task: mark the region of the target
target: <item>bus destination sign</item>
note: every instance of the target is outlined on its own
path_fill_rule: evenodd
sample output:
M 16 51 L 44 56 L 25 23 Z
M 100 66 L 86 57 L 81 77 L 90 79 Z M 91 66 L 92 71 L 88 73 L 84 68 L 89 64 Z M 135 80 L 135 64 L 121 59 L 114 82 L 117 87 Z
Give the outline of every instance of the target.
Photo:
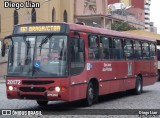
M 55 24 L 57 25 L 53 24 L 55 25 L 49 24 L 50 25 L 46 24 L 45 24 L 43 25 L 25 25 L 15 26 L 15 28 L 13 34 L 17 34 L 32 33 L 55 33 L 53 32 L 58 33 L 62 33 L 63 32 L 64 34 L 65 30 L 65 25 L 59 25 Z

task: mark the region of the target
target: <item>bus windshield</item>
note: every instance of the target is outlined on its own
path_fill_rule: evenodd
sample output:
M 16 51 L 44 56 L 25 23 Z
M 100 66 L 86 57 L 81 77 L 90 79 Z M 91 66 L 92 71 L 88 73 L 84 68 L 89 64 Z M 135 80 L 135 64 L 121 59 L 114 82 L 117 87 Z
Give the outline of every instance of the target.
M 67 46 L 67 36 L 53 35 L 44 35 L 42 36 L 22 36 L 12 37 L 13 43 L 14 48 L 10 48 L 9 56 L 8 69 L 8 75 L 22 76 L 26 76 L 49 77 L 58 77 L 67 76 L 68 71 L 67 60 L 67 52 L 66 54 Z

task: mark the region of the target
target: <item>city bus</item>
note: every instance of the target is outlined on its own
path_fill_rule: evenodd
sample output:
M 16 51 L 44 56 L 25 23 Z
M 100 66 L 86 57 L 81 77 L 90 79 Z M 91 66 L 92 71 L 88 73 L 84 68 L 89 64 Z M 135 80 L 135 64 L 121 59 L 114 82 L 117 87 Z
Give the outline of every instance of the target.
M 157 52 L 158 64 L 158 81 L 160 81 L 160 44 L 159 46 L 160 42 L 158 39 L 157 41 Z
M 2 50 L 2 56 L 5 56 L 6 49 L 5 40 L 10 40 L 8 48 L 9 48 L 8 57 L 8 65 L 6 79 L 6 93 L 8 99 L 14 99 L 35 100 L 40 106 L 48 104 L 48 101 L 55 101 L 59 100 L 66 101 L 72 101 L 83 100 L 83 103 L 88 106 L 98 102 L 98 96 L 117 92 L 128 91 L 135 94 L 141 94 L 144 86 L 151 85 L 155 83 L 157 79 L 157 59 L 156 40 L 141 36 L 135 35 L 99 28 L 84 25 L 67 23 L 33 23 L 31 24 L 23 24 L 14 26 L 14 29 L 12 35 L 5 37 L 3 41 Z

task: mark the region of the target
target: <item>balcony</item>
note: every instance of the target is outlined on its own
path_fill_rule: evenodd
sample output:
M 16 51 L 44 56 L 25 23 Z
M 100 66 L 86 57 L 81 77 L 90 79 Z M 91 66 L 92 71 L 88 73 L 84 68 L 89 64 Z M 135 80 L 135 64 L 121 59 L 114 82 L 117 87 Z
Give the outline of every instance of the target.
M 150 24 L 150 20 L 149 19 L 145 19 L 145 24 Z
M 144 10 L 144 12 L 150 14 L 150 11 L 148 10 Z
M 111 16 L 113 19 L 117 19 L 123 21 L 129 22 L 134 24 L 143 25 L 144 25 L 144 22 L 137 19 L 133 16 L 125 16 L 116 14 L 112 14 Z
M 146 19 L 150 19 L 150 14 L 145 14 L 144 18 Z
M 145 5 L 144 8 L 150 9 L 150 6 L 149 5 Z

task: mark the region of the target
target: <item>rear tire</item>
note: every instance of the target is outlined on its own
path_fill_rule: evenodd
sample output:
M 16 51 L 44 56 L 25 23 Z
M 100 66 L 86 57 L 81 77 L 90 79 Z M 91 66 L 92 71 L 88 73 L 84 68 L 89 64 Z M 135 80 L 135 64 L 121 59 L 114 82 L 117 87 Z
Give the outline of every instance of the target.
M 141 94 L 143 89 L 142 80 L 140 76 L 137 76 L 136 81 L 135 90 L 134 88 L 134 93 L 137 95 Z
M 37 104 L 40 106 L 46 106 L 48 103 L 48 101 L 38 101 L 37 99 Z
M 157 81 L 160 81 L 160 71 L 158 71 Z

